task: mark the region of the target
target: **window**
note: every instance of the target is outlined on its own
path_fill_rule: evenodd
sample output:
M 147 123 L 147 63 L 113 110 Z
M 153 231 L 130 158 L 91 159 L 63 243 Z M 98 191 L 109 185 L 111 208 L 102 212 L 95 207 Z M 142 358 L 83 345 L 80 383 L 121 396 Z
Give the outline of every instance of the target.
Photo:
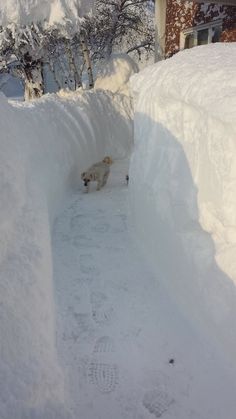
M 188 49 L 193 47 L 194 45 L 194 37 L 193 33 L 190 33 L 186 35 L 185 38 L 184 49 Z
M 215 43 L 220 41 L 220 38 L 222 30 L 222 26 L 216 26 L 214 27 L 213 28 L 213 33 L 214 31 L 212 38 L 212 42 Z
M 185 30 L 181 32 L 180 41 L 180 49 L 186 49 L 191 48 L 198 45 L 203 45 L 214 42 L 219 42 L 222 29 L 222 20 L 218 20 L 209 23 L 193 27 Z
M 197 31 L 197 45 L 203 45 L 208 44 L 209 34 L 209 29 L 202 29 Z

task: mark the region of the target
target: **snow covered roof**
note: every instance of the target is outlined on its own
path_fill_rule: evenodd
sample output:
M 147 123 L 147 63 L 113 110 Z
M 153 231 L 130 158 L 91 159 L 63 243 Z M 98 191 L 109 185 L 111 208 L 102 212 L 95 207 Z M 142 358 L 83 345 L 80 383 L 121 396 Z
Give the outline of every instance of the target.
M 45 20 L 51 24 L 58 23 L 63 23 L 65 19 L 69 19 L 73 21 L 77 21 L 81 17 L 88 13 L 92 10 L 95 0 L 6 0 L 0 0 L 0 24 L 4 26 L 11 23 L 22 25 Z

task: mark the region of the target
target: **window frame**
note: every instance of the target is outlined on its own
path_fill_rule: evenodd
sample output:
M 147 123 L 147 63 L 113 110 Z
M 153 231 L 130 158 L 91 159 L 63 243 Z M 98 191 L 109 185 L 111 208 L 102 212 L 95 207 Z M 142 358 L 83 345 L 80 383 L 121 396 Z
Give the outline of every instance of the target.
M 194 41 L 193 42 L 193 47 L 198 46 L 198 32 L 205 29 L 208 29 L 208 44 L 211 43 L 214 35 L 213 27 L 220 27 L 221 31 L 222 29 L 222 19 L 218 19 L 214 21 L 213 21 L 203 24 L 197 25 L 193 27 L 182 30 L 180 36 L 180 50 L 184 50 L 186 37 L 189 35 L 193 34 Z

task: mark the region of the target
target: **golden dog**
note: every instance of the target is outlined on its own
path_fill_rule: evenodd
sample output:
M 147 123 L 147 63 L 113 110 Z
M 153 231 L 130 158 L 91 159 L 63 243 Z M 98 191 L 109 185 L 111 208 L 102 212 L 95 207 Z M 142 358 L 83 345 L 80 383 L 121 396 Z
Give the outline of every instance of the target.
M 99 190 L 106 184 L 110 171 L 110 166 L 113 162 L 112 158 L 110 156 L 106 156 L 101 162 L 96 163 L 89 168 L 84 172 L 81 174 L 81 178 L 83 181 L 86 188 L 86 191 L 89 192 L 89 186 L 91 181 L 96 181 L 97 183 L 97 190 Z

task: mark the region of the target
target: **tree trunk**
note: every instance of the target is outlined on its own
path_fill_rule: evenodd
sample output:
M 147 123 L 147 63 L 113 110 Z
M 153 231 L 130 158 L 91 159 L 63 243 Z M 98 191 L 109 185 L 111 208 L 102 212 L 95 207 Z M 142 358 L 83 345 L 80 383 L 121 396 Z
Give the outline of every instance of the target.
M 110 30 L 110 34 L 107 40 L 106 57 L 104 58 L 109 59 L 113 51 L 113 46 L 116 35 L 118 20 L 119 20 L 118 15 L 115 15 L 112 19 L 112 26 Z
M 24 96 L 26 101 L 35 99 L 40 98 L 43 94 L 44 90 L 43 87 L 42 66 L 42 62 L 40 61 L 35 61 L 30 63 L 26 63 L 24 67 L 24 74 L 25 92 Z
M 93 75 L 91 61 L 88 49 L 87 44 L 85 37 L 83 33 L 80 34 L 81 46 L 82 50 L 86 67 L 87 69 L 89 84 L 89 88 L 93 88 L 94 86 Z
M 80 87 L 82 86 L 82 84 L 81 79 L 76 66 L 74 57 L 72 51 L 71 46 L 69 41 L 67 44 L 66 50 L 68 58 L 70 70 L 73 74 L 73 75 L 75 82 L 75 90 Z

